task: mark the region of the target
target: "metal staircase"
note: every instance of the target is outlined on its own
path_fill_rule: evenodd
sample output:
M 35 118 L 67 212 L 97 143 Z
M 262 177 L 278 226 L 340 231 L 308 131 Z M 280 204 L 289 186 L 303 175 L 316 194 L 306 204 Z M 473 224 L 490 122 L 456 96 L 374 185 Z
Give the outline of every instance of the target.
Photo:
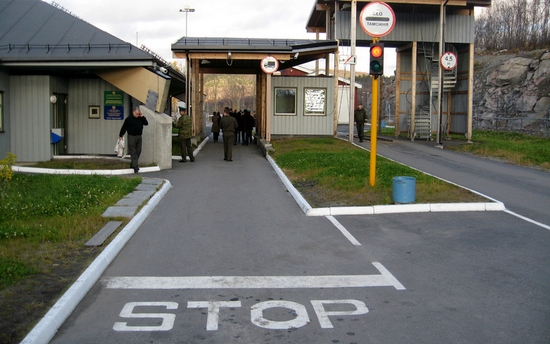
M 410 133 L 410 117 L 408 121 L 409 127 L 409 137 L 429 140 L 432 139 L 432 115 L 437 114 L 437 105 L 439 89 L 439 68 L 440 64 L 438 56 L 439 52 L 439 48 L 437 44 L 429 43 L 420 43 L 418 46 L 418 53 L 423 55 L 428 61 L 427 67 L 429 76 L 429 82 L 430 94 L 429 98 L 416 108 L 415 119 L 414 133 Z M 456 86 L 458 75 L 458 68 L 448 71 L 443 69 L 443 93 L 448 92 Z M 446 44 L 445 49 L 446 53 L 450 51 L 457 54 L 456 48 L 451 44 Z

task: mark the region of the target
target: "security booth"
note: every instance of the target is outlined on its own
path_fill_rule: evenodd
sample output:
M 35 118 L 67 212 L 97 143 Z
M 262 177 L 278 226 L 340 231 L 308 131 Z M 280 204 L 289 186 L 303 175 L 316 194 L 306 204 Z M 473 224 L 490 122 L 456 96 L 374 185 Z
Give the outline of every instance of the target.
M 338 51 L 338 42 L 331 40 L 267 39 L 227 38 L 198 38 L 184 37 L 172 45 L 173 58 L 185 59 L 189 80 L 187 94 L 189 110 L 194 120 L 194 135 L 205 137 L 203 108 L 204 104 L 204 74 L 247 74 L 256 76 L 256 122 L 257 134 L 263 142 L 270 142 L 272 135 L 290 134 L 303 135 L 318 134 L 335 135 L 337 116 L 335 112 L 335 102 L 338 78 L 329 77 L 293 77 L 274 76 L 278 71 L 320 59 L 325 59 Z

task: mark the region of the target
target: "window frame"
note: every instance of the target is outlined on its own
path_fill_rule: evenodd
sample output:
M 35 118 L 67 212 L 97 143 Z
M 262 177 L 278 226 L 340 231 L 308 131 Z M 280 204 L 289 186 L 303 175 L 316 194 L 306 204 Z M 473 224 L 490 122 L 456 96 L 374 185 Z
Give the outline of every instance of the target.
M 275 87 L 274 90 L 274 115 L 279 116 L 297 116 L 297 88 L 295 87 Z M 284 91 L 293 91 L 294 93 L 294 98 L 293 111 L 295 112 L 280 112 L 277 110 L 284 110 L 282 109 L 278 109 L 279 102 L 278 101 L 278 91 Z
M 326 87 L 305 87 L 304 90 L 304 116 L 327 116 L 327 91 L 328 91 Z M 322 102 L 323 100 L 323 110 L 322 112 L 308 111 L 308 91 L 322 91 L 323 97 Z

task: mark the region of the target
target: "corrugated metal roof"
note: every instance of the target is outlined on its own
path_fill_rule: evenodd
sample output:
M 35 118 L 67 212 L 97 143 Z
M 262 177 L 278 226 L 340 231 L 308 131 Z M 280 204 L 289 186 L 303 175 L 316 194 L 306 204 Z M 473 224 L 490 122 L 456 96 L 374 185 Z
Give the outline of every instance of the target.
M 1 62 L 15 61 L 19 62 L 86 61 L 146 61 L 150 63 L 155 60 L 153 56 L 114 36 L 101 30 L 69 13 L 40 0 L 0 0 L 0 53 Z
M 337 42 L 332 40 L 284 39 L 250 38 L 214 38 L 204 37 L 200 38 L 188 37 L 183 37 L 172 45 L 172 52 L 218 52 L 222 51 L 229 52 L 244 51 L 248 52 L 283 53 L 292 53 L 304 51 L 313 51 L 317 48 L 323 50 L 330 48 L 338 48 Z

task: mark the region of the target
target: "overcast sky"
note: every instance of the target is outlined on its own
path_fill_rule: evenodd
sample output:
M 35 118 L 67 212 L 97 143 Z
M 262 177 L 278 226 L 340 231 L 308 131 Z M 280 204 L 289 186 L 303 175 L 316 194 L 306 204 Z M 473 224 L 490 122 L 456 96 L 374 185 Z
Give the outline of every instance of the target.
M 186 26 L 186 14 L 178 10 L 187 7 L 196 10 L 187 14 L 187 37 L 228 37 L 251 38 L 292 38 L 315 39 L 315 34 L 306 32 L 306 25 L 316 0 L 186 0 L 180 1 L 164 0 L 56 0 L 55 2 L 78 17 L 103 30 L 125 41 L 139 46 L 144 45 L 168 61 L 172 61 L 171 45 L 180 38 L 185 36 Z M 357 71 L 368 72 L 368 48 L 358 48 Z M 387 50 L 385 58 L 385 75 L 392 75 L 395 68 L 395 55 Z M 349 54 L 349 47 L 340 53 Z M 326 39 L 323 33 L 319 39 Z

